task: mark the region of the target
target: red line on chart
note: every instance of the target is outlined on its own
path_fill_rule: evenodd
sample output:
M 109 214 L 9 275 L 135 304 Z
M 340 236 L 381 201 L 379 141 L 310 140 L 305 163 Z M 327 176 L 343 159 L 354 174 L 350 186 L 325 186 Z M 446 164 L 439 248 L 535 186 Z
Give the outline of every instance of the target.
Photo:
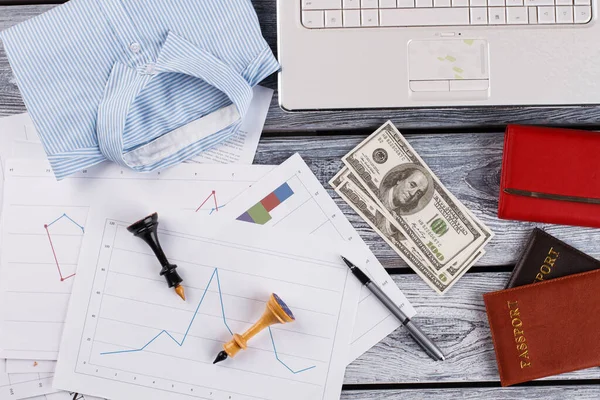
M 196 212 L 200 211 L 201 209 L 210 199 L 212 197 L 214 202 L 214 206 L 215 207 L 210 210 L 209 215 L 213 213 L 215 211 L 219 212 L 219 208 L 216 196 L 216 191 L 213 190 L 209 195 L 200 205 L 195 211 Z
M 56 266 L 59 274 L 60 280 L 62 282 L 76 275 L 76 273 L 73 273 L 67 276 L 63 276 L 59 261 L 56 252 L 51 236 L 49 229 L 50 226 L 56 223 L 60 220 L 64 218 L 70 221 L 84 232 L 84 227 L 80 225 L 67 215 L 63 213 L 63 215 L 55 220 L 49 224 L 44 224 L 44 228 L 46 231 L 49 242 L 53 255 Z
M 72 277 L 76 275 L 75 273 L 72 274 L 65 277 L 63 277 L 59 262 L 56 253 L 48 228 L 48 224 L 45 224 L 44 227 L 46 231 L 47 235 L 51 248 L 55 262 L 60 278 L 61 282 Z

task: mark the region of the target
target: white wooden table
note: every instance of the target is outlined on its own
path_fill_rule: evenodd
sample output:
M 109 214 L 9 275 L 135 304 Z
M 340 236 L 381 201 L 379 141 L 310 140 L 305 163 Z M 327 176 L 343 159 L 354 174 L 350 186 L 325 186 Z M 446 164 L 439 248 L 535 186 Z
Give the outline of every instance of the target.
M 445 185 L 497 234 L 487 249 L 487 255 L 474 267 L 444 296 L 438 296 L 359 218 L 330 190 L 332 195 L 418 311 L 418 323 L 440 346 L 448 357 L 445 362 L 434 363 L 410 338 L 405 331 L 399 329 L 348 367 L 342 398 L 346 400 L 373 399 L 448 399 L 453 398 L 484 399 L 547 399 L 600 398 L 600 367 L 544 379 L 513 388 L 501 388 L 482 298 L 483 293 L 501 289 L 505 285 L 517 257 L 534 224 L 498 220 L 496 216 L 504 127 L 508 123 L 555 125 L 592 129 L 600 127 L 600 107 L 547 107 L 441 108 L 422 110 L 384 110 L 365 112 L 284 113 L 278 106 L 275 95 L 255 161 L 260 164 L 278 164 L 297 151 L 301 154 L 324 185 L 341 167 L 340 157 L 389 118 L 396 124 Z M 4 52 L 0 44 L 0 117 L 26 111 Z M 600 257 L 600 230 L 548 225 L 540 227 L 595 257 Z M 54 7 L 49 4 L 0 6 L 0 31 Z M 276 51 L 276 0 L 254 0 L 264 35 Z M 276 80 L 272 77 L 262 84 L 276 89 Z

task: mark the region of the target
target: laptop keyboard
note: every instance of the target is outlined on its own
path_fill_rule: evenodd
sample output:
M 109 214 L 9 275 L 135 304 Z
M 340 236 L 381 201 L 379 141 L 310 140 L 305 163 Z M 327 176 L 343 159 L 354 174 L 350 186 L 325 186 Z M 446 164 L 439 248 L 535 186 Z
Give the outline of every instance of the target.
M 302 0 L 302 24 L 308 28 L 402 27 L 417 26 L 455 26 L 478 25 L 500 25 L 559 24 L 563 25 L 584 24 L 590 22 L 592 14 L 591 0 Z

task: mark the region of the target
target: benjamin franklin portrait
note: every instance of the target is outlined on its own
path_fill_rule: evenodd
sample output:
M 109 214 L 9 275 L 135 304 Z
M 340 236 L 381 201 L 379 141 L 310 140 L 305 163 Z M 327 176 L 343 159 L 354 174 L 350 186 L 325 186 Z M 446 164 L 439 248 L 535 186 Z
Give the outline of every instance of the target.
M 432 177 L 425 169 L 418 165 L 414 164 L 404 164 L 393 168 L 385 175 L 380 185 L 379 197 L 386 209 L 399 215 L 411 215 L 423 209 L 429 202 L 433 196 L 434 187 Z

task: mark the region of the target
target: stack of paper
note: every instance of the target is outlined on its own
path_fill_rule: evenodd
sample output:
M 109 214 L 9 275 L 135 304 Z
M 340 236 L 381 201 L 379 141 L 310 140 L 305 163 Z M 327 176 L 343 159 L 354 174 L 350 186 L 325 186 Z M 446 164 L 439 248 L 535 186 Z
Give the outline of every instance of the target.
M 42 153 L 35 139 L 26 136 L 13 141 L 10 152 L 1 154 L 5 176 L 0 275 L 0 357 L 8 358 L 7 386 L 0 386 L 0 399 L 20 399 L 60 389 L 114 399 L 247 398 L 329 399 L 339 396 L 345 366 L 397 328 L 400 323 L 350 275 L 339 257 L 342 253 L 353 259 L 412 317 L 415 311 L 298 154 L 276 168 L 269 166 L 184 164 L 159 173 L 137 174 L 113 165 L 101 165 L 56 182 L 47 162 L 42 158 L 10 159 L 16 155 Z M 148 247 L 124 228 L 147 211 L 161 211 L 161 241 L 184 279 L 187 301 L 183 304 L 158 274 L 160 267 Z M 247 351 L 213 367 L 212 360 L 234 333 L 243 333 L 261 313 L 271 291 L 283 297 L 295 314 L 297 322 L 273 327 L 255 338 Z M 68 392 L 56 392 L 53 396 L 67 396 Z M 60 364 L 52 382 L 57 358 Z

